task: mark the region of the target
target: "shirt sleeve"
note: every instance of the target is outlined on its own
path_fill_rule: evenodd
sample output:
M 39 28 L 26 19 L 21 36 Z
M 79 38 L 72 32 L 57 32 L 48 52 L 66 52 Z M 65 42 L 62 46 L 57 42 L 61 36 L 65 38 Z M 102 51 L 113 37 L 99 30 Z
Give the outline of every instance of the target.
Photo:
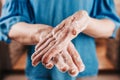
M 22 22 L 33 23 L 34 21 L 33 22 L 34 18 L 33 20 L 34 17 L 31 5 L 30 6 L 29 0 L 6 0 L 6 1 L 2 8 L 2 11 L 0 19 L 0 41 L 4 41 L 8 43 L 10 42 L 10 40 L 8 36 L 8 33 L 12 26 L 13 25 L 19 22 Z
M 116 37 L 116 33 L 118 29 L 119 27 L 120 29 L 120 19 L 116 12 L 115 5 L 114 4 L 114 0 L 94 0 L 97 2 L 94 2 L 93 10 L 92 14 L 94 18 L 100 19 L 104 19 L 104 18 L 112 20 L 115 24 L 115 28 L 113 33 L 110 38 L 115 38 Z

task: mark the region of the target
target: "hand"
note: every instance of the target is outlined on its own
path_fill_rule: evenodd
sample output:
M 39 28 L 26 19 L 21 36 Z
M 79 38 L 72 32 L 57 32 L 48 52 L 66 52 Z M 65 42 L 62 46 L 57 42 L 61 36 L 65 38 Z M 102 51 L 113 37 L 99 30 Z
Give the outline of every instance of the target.
M 46 68 L 50 69 L 55 65 L 58 69 L 59 70 L 62 72 L 64 72 L 68 71 L 71 76 L 76 76 L 78 73 L 83 71 L 84 69 L 84 65 L 80 57 L 78 52 L 76 50 L 73 44 L 72 45 L 71 41 L 67 48 L 62 51 L 53 58 L 53 60 L 51 60 L 48 64 L 44 65 Z M 43 37 L 44 39 L 45 37 L 50 31 L 51 30 L 53 29 L 49 27 L 51 26 L 46 26 L 48 27 L 44 27 L 43 29 L 39 29 L 42 31 L 38 31 L 41 33 L 39 33 L 40 39 L 39 37 L 40 41 L 38 42 L 42 41 Z M 42 57 L 37 54 L 35 52 L 32 56 L 32 62 L 35 67 L 41 60 L 38 58 Z M 39 61 L 33 61 L 36 60 L 37 57 L 38 59 L 37 60 Z M 37 51 L 37 48 L 36 49 Z
M 54 56 L 60 52 L 65 48 L 66 48 L 69 42 L 74 38 L 81 32 L 86 28 L 89 22 L 89 18 L 86 12 L 84 11 L 80 11 L 76 13 L 66 19 L 60 24 L 51 31 L 41 43 L 40 41 L 36 47 L 36 49 L 37 49 L 35 53 L 41 55 L 39 56 L 43 56 L 39 58 L 41 60 L 42 57 L 42 63 L 46 64 L 50 62 L 50 61 Z M 33 62 L 36 61 L 35 59 Z
M 67 67 L 67 70 L 70 75 L 73 76 L 77 76 L 79 72 L 80 72 L 84 71 L 85 67 L 83 63 L 79 54 L 72 43 L 69 43 L 67 49 L 64 49 L 64 50 L 59 53 L 61 54 L 56 54 L 59 56 L 57 57 L 56 57 L 55 61 L 59 60 L 57 61 L 59 62 L 55 64 L 56 67 L 61 71 L 62 71 L 61 68 L 63 68 L 63 70 L 66 69 L 66 68 L 63 67 L 66 66 Z M 61 64 L 61 60 L 63 63 L 64 64 Z
M 77 76 L 79 72 L 80 72 L 84 71 L 85 67 L 81 59 L 79 54 L 72 43 L 71 42 L 67 45 L 69 46 L 63 50 L 54 57 L 53 58 L 49 63 L 45 65 L 46 64 L 42 64 L 47 68 L 50 69 L 55 65 L 58 69 L 59 70 L 62 72 L 64 72 L 68 71 L 68 73 L 72 76 Z M 38 54 L 34 53 L 32 56 L 32 62 L 35 67 L 41 60 L 40 61 L 40 57 L 43 57 Z M 36 60 L 38 61 L 35 61 Z
M 76 33 L 78 33 L 85 29 L 86 26 L 85 25 L 82 25 L 82 28 L 80 29 L 80 28 L 78 28 L 78 25 L 76 26 L 77 28 L 74 29 L 71 29 L 72 31 L 71 31 L 74 36 L 71 37 L 75 37 Z M 87 21 L 87 23 L 86 24 L 88 24 L 89 19 L 88 19 L 88 15 L 86 19 L 81 19 L 81 22 L 83 24 L 85 23 L 85 21 Z M 67 19 L 63 21 L 60 25 L 62 24 L 63 25 L 62 23 L 64 23 L 64 21 L 66 22 L 67 21 L 69 22 L 69 20 L 72 20 L 70 18 L 68 20 Z M 39 53 L 39 51 L 42 50 L 37 47 L 41 45 L 39 43 L 36 48 L 38 48 L 39 49 L 38 52 L 37 52 L 37 50 L 36 51 L 37 53 Z M 82 13 L 82 12 L 79 12 L 75 14 Z M 80 22 L 79 20 L 78 22 L 76 21 L 76 25 L 77 23 Z M 49 63 L 52 63 L 53 64 L 53 62 L 50 61 Z M 57 31 L 57 29 L 54 31 L 53 32 Z M 46 40 L 49 39 L 50 36 Z M 83 18 L 84 18 L 85 16 L 83 17 L 83 15 L 82 16 Z M 43 55 L 40 54 L 42 57 Z M 35 59 L 33 60 L 34 63 Z M 72 23 L 72 26 L 74 27 Z M 41 58 L 43 58 L 41 57 L 40 60 L 41 60 Z M 84 28 L 83 26 L 85 26 Z M 60 32 L 60 30 L 58 30 Z M 50 46 L 48 48 L 49 49 Z M 74 25 L 75 25 L 75 22 Z M 48 43 L 49 43 L 49 40 Z M 59 29 L 61 29 L 59 28 Z M 53 36 L 51 35 L 51 36 Z M 83 12 L 84 13 L 84 12 Z M 77 19 L 77 18 L 76 19 Z M 87 19 L 87 20 L 86 19 Z M 83 22 L 84 22 L 84 23 Z M 64 26 L 63 26 L 64 27 Z M 62 27 L 61 27 L 62 28 Z M 78 28 L 78 29 L 77 28 Z M 76 29 L 76 30 L 75 30 Z M 78 29 L 79 29 L 79 30 Z M 53 44 L 53 43 L 52 43 Z M 43 48 L 44 49 L 44 48 Z M 56 50 L 57 51 L 57 50 Z M 54 51 L 53 51 L 54 52 Z M 58 55 L 59 56 L 59 55 Z M 37 59 L 37 58 L 36 58 Z M 47 63 L 46 64 L 47 64 Z

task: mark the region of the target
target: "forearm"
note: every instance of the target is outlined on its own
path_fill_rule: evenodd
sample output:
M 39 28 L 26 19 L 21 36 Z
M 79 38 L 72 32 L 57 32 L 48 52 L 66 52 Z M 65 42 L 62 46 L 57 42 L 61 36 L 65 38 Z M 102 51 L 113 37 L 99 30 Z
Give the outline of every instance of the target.
M 37 44 L 39 40 L 39 36 L 41 31 L 45 29 L 44 28 L 43 25 L 39 24 L 30 24 L 22 22 L 21 22 L 19 23 L 18 23 L 12 26 L 12 27 L 9 33 L 9 37 L 14 40 L 25 45 L 30 45 Z
M 107 38 L 111 36 L 114 30 L 115 26 L 115 24 L 111 21 L 107 19 L 103 19 L 99 20 L 98 19 L 90 18 L 90 22 L 87 27 L 83 32 L 84 33 L 95 38 Z

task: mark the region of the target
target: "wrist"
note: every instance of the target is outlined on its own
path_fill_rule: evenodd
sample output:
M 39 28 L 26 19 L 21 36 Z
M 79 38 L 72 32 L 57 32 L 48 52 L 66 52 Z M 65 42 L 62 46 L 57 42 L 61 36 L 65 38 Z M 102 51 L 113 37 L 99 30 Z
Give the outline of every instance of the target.
M 32 31 L 31 35 L 31 39 L 33 42 L 33 44 L 37 44 L 39 42 L 39 38 L 41 30 L 41 28 L 37 25 L 39 24 L 35 24 L 34 27 L 34 31 Z
M 41 38 L 42 40 L 52 29 L 52 27 L 47 25 L 40 24 L 36 24 L 35 28 L 36 26 L 36 29 L 33 33 L 33 37 L 31 38 L 35 40 L 33 40 L 36 45 L 40 40 L 41 42 Z
M 92 20 L 94 19 L 89 16 L 88 17 L 89 21 L 87 25 L 82 32 L 84 33 L 84 32 L 88 31 L 91 26 L 92 26 L 94 21 Z
M 80 13 L 79 11 L 77 15 L 79 16 L 75 16 L 76 18 L 77 19 L 78 17 L 78 20 L 75 21 L 75 25 L 77 25 L 75 27 L 77 32 L 80 33 L 81 32 L 85 32 L 83 31 L 87 29 L 90 24 L 91 26 L 91 18 L 86 11 L 80 11 Z

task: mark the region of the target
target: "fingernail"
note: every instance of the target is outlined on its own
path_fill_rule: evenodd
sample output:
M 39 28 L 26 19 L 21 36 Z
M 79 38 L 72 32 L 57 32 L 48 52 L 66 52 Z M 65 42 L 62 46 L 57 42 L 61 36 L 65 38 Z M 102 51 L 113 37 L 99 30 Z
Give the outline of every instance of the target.
M 50 64 L 46 64 L 46 68 L 51 69 L 53 66 L 53 64 L 49 63 Z
M 33 58 L 33 54 L 31 57 L 31 61 Z
M 78 71 L 75 70 L 77 69 L 74 69 L 68 73 L 73 77 L 77 76 L 78 75 Z
M 33 63 L 32 61 L 32 66 L 36 67 L 40 62 L 34 61 Z
M 75 73 L 76 71 L 74 68 L 71 72 L 71 73 Z
M 60 68 L 63 73 L 65 71 L 65 67 L 62 67 Z
M 73 75 L 76 73 L 76 70 L 74 69 L 70 71 L 70 74 Z
M 36 66 L 33 62 L 32 65 L 34 68 Z
M 82 64 L 80 71 L 81 72 L 83 72 L 85 70 L 85 66 L 83 65 Z

